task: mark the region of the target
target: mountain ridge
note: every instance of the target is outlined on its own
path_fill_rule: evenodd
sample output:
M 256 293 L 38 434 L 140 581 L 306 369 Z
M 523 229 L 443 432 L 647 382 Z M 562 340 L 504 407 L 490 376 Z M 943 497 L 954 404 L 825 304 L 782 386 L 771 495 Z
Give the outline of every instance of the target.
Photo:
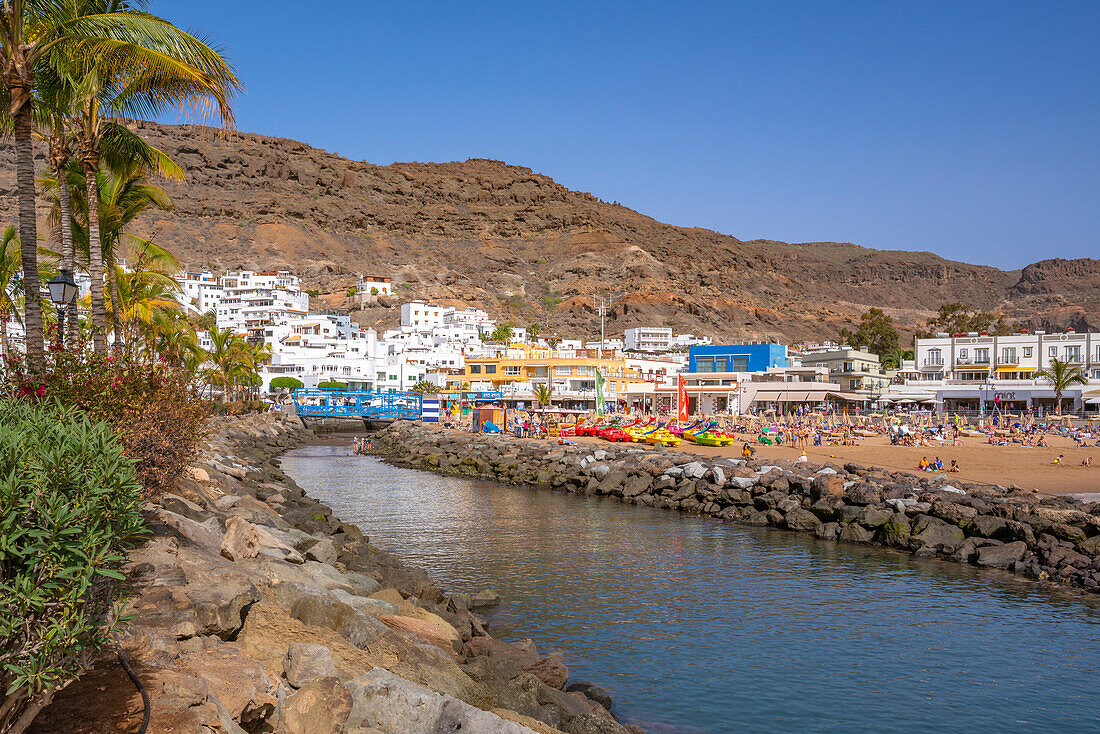
M 608 333 L 639 325 L 665 325 L 722 339 L 777 339 L 795 341 L 830 338 L 871 306 L 884 308 L 907 334 L 919 327 L 941 303 L 960 300 L 1035 328 L 1095 328 L 1100 298 L 1100 260 L 1050 258 L 1010 271 L 946 259 L 933 253 L 874 249 L 851 243 L 788 243 L 764 239 L 743 240 L 703 228 L 665 224 L 631 209 L 564 186 L 528 167 L 480 157 L 443 163 L 397 162 L 384 166 L 349 159 L 294 140 L 238 132 L 223 134 L 209 128 L 133 122 L 132 127 L 179 162 L 189 176 L 185 183 L 163 182 L 176 207 L 144 217 L 135 232 L 171 247 L 185 263 L 220 268 L 291 269 L 301 273 L 309 286 L 325 293 L 322 304 L 348 308 L 342 296 L 360 273 L 391 277 L 401 296 L 473 304 L 520 324 L 536 323 L 565 335 L 591 338 L 600 332 L 592 300 L 598 290 L 619 295 L 608 315 Z M 10 149 L 0 149 L 0 206 L 14 213 L 14 169 Z M 354 314 L 362 323 L 387 327 L 397 319 L 392 309 L 373 308 Z

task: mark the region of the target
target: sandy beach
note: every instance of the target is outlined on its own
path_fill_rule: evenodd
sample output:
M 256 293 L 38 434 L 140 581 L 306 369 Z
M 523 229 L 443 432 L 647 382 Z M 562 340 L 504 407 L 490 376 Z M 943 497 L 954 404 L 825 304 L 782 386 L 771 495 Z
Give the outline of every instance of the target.
M 828 461 L 852 462 L 898 470 L 915 470 L 922 456 L 932 460 L 938 456 L 947 467 L 953 459 L 959 463 L 961 470 L 956 476 L 963 480 L 1034 489 L 1047 494 L 1075 494 L 1100 493 L 1100 448 L 1093 447 L 1077 449 L 1071 440 L 1048 435 L 1050 447 L 996 446 L 983 443 L 984 439 L 962 438 L 962 446 L 945 445 L 937 448 L 891 446 L 886 436 L 861 439 L 859 446 L 810 446 L 805 452 L 810 461 L 821 463 Z M 729 447 L 712 447 L 700 446 L 684 441 L 679 448 L 709 456 L 740 457 L 741 442 Z M 803 452 L 799 449 L 785 446 L 755 445 L 761 458 L 795 459 Z M 602 439 L 581 437 L 573 440 L 608 445 Z M 1080 464 L 1085 457 L 1091 457 L 1092 466 L 1086 468 Z M 1052 462 L 1060 454 L 1064 455 L 1063 464 L 1056 465 Z M 743 439 L 755 442 L 755 436 L 744 435 Z

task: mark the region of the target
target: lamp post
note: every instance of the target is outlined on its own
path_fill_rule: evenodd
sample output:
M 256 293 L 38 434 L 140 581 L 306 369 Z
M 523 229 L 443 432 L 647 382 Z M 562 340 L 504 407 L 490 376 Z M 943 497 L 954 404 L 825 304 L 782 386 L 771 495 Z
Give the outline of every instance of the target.
M 56 307 L 58 322 L 58 331 L 57 340 L 58 346 L 64 346 L 65 320 L 67 307 L 75 300 L 79 289 L 68 270 L 60 269 L 57 275 L 48 281 L 49 297 Z

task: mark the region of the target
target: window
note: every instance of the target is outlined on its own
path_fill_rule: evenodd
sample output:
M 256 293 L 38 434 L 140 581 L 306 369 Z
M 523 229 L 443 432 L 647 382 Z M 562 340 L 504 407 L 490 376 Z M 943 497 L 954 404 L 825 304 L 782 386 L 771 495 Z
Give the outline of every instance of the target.
M 968 350 L 964 348 L 959 350 L 959 359 L 962 360 L 966 360 L 968 357 Z
M 747 357 L 733 357 L 729 358 L 730 365 L 728 370 L 731 372 L 748 372 L 748 364 L 749 358 Z
M 980 348 L 975 350 L 975 363 L 988 363 L 989 359 L 989 348 Z
M 1001 360 L 1003 364 L 1017 364 L 1016 348 L 1003 348 Z
M 853 362 L 843 362 L 842 369 L 843 372 L 853 372 Z
M 1071 347 L 1065 347 L 1066 361 L 1080 361 L 1081 358 L 1080 353 L 1080 346 L 1075 346 Z
M 493 364 L 486 364 L 485 367 L 485 374 L 496 374 L 497 370 L 497 365 Z
M 1050 357 L 1056 357 L 1057 355 L 1057 346 L 1050 346 L 1049 348 L 1049 352 L 1048 352 Z
M 709 358 L 705 359 L 697 359 L 696 366 L 696 371 L 699 373 L 711 373 L 715 372 L 715 364 L 716 360 L 713 358 Z
M 1028 358 L 1032 357 L 1032 348 L 1030 347 L 1027 347 L 1023 348 L 1023 357 Z
M 572 375 L 572 367 L 567 365 L 565 366 L 559 366 L 554 367 L 554 374 L 567 376 Z
M 521 374 L 521 370 L 520 366 L 516 365 L 506 365 L 503 369 L 503 373 L 508 376 L 518 376 Z
M 470 370 L 471 374 L 481 374 L 482 370 L 481 365 L 470 365 Z
M 926 362 L 930 365 L 939 365 L 943 364 L 941 350 L 937 349 L 932 349 L 928 351 Z
M 548 369 L 545 365 L 540 367 L 533 367 L 533 376 L 539 378 L 544 378 L 548 376 Z
M 577 374 L 581 376 L 595 376 L 596 372 L 596 368 L 593 366 L 587 365 L 577 366 Z

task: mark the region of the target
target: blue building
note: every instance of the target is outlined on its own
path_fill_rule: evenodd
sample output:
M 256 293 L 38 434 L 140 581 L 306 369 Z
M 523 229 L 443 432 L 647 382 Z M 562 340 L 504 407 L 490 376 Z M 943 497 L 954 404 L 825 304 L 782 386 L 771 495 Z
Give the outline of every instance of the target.
M 689 347 L 688 372 L 693 373 L 728 372 L 762 372 L 771 367 L 789 367 L 786 344 L 755 344 L 727 345 Z

